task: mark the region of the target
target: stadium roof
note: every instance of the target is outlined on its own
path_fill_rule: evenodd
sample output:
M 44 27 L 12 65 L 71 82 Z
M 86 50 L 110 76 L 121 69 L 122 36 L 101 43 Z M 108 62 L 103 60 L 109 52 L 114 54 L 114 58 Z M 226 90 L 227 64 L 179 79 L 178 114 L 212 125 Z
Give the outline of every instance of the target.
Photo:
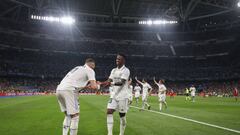
M 240 8 L 237 7 L 237 0 L 86 0 L 18 0 L 2 0 L 0 6 L 0 19 L 11 19 L 16 21 L 29 19 L 31 14 L 44 15 L 71 15 L 77 18 L 77 21 L 83 24 L 91 24 L 99 26 L 127 26 L 125 27 L 133 26 L 137 26 L 138 22 L 142 20 L 151 19 L 160 19 L 162 18 L 171 20 L 175 20 L 179 22 L 180 31 L 197 31 L 200 29 L 204 29 L 204 30 L 220 28 L 228 26 L 239 26 L 239 16 Z

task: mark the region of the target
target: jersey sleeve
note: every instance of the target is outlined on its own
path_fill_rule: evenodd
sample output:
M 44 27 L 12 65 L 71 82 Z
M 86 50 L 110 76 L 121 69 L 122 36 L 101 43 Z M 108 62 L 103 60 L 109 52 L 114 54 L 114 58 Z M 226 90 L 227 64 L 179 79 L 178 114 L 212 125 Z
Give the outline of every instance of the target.
M 95 78 L 95 74 L 94 70 L 88 70 L 87 72 L 88 80 L 97 80 Z
M 152 89 L 152 88 L 148 83 L 148 89 Z
M 130 75 L 130 71 L 127 69 L 125 70 L 124 70 L 121 76 L 121 79 L 127 80 L 128 81 Z

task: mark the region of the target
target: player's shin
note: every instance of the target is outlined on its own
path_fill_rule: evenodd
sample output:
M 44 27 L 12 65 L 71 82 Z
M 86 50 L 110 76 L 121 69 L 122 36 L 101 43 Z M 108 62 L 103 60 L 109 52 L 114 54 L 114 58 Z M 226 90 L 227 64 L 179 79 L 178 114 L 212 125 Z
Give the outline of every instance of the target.
M 167 103 L 168 102 L 164 101 L 165 108 L 167 109 Z
M 160 111 L 162 111 L 162 102 L 160 102 L 159 105 Z
M 107 123 L 108 135 L 112 135 L 113 125 L 114 122 L 113 118 L 113 114 L 107 114 Z
M 63 129 L 62 134 L 64 135 L 68 135 L 69 130 L 71 121 L 71 117 L 68 115 L 66 115 L 64 120 L 63 123 Z
M 70 131 L 70 135 L 77 135 L 78 130 L 79 116 L 74 116 L 76 117 L 72 117 L 71 120 Z
M 125 130 L 127 122 L 126 120 L 126 116 L 122 117 L 120 117 L 120 135 L 124 135 Z
M 142 110 L 146 109 L 145 108 L 145 101 L 143 101 L 142 104 Z

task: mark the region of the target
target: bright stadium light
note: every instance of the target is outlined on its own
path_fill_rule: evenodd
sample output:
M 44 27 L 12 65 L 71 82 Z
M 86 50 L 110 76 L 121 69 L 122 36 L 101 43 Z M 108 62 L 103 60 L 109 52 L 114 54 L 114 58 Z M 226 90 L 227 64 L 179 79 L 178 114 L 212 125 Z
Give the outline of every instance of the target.
M 240 0 L 239 0 L 237 4 L 238 7 L 240 7 Z
M 47 16 L 43 16 L 31 15 L 31 19 L 36 20 L 40 20 L 52 22 L 56 22 L 68 25 L 71 25 L 75 23 L 75 19 L 74 18 L 69 16 L 59 17 Z
M 59 20 L 64 24 L 70 24 L 70 25 L 76 22 L 75 21 L 72 17 L 63 17 Z
M 147 23 L 148 25 L 152 25 L 153 23 L 153 21 L 152 20 L 148 20 Z
M 139 24 L 143 24 L 152 25 L 159 25 L 170 24 L 174 24 L 179 23 L 177 21 L 173 21 L 161 20 L 149 20 L 145 21 L 139 21 Z

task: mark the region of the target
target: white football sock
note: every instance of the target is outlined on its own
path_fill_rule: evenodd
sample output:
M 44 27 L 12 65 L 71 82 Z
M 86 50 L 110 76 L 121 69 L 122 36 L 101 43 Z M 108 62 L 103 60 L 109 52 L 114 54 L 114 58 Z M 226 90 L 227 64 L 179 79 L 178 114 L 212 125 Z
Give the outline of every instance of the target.
M 113 125 L 114 122 L 113 118 L 113 114 L 107 114 L 107 123 L 108 135 L 112 135 Z
M 159 103 L 160 111 L 162 110 L 162 102 Z
M 69 130 L 71 121 L 71 117 L 68 115 L 66 115 L 64 120 L 63 123 L 63 129 L 62 134 L 64 135 L 68 135 Z
M 77 116 L 72 118 L 71 119 L 70 131 L 70 135 L 77 135 L 78 130 L 79 116 Z
M 165 103 L 165 108 L 167 108 L 167 102 L 165 100 L 164 105 Z
M 124 133 L 126 126 L 127 121 L 126 120 L 126 116 L 122 117 L 120 119 L 120 135 L 124 135 Z
M 142 105 L 142 109 L 145 109 L 145 101 L 143 101 Z

